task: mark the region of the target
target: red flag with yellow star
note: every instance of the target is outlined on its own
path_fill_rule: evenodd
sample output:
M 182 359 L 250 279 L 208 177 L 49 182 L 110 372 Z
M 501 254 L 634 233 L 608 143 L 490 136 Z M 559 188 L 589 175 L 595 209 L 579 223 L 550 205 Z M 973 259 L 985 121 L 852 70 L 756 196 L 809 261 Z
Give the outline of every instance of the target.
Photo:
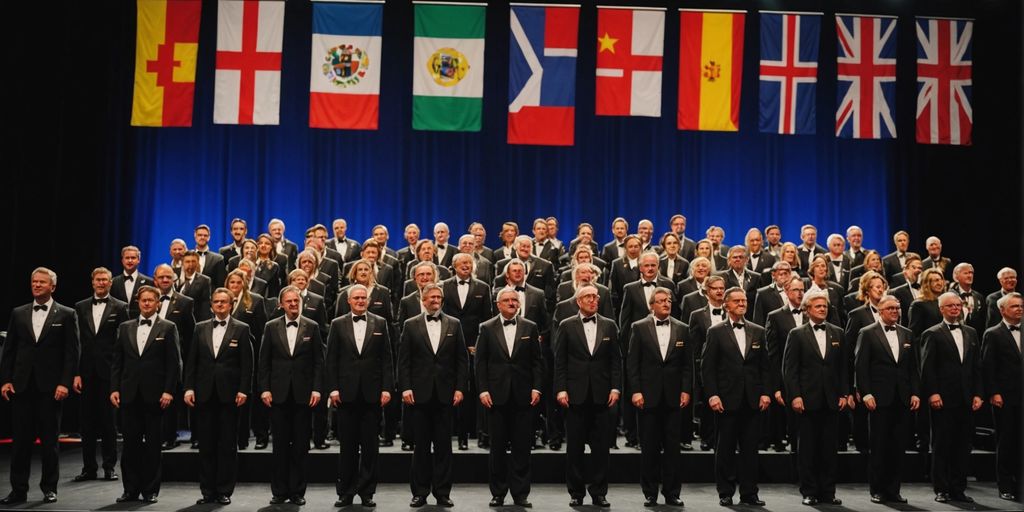
M 134 91 L 131 126 L 191 126 L 192 117 L 201 4 L 199 0 L 137 0 L 137 38 Z
M 598 8 L 598 28 L 596 78 L 596 114 L 612 116 L 636 116 L 661 117 L 662 66 L 664 39 L 664 9 L 605 7 Z

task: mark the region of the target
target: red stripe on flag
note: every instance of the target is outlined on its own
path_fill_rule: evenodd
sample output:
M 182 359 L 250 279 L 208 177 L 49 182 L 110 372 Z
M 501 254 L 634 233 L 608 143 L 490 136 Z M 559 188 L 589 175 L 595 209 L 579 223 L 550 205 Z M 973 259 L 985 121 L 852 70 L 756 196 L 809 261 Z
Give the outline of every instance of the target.
M 522 107 L 518 113 L 508 113 L 508 143 L 515 144 L 570 146 L 574 145 L 574 107 L 532 106 Z
M 740 97 L 742 81 L 743 55 L 744 29 L 745 15 L 741 13 L 733 13 L 732 48 L 732 63 L 731 98 L 730 118 L 733 128 L 738 130 L 740 107 Z
M 597 68 L 614 69 L 621 70 L 622 75 L 618 77 L 596 76 L 596 98 L 595 115 L 622 115 L 626 116 L 630 114 L 631 80 L 630 65 L 629 61 L 632 57 L 632 11 L 625 9 L 599 9 L 597 35 L 599 39 L 606 36 L 617 39 L 612 49 L 601 50 L 601 45 L 598 41 Z
M 379 95 L 338 94 L 310 92 L 310 127 L 315 128 L 348 129 L 359 129 L 374 130 L 378 129 Z
M 166 5 L 165 26 L 165 40 L 160 49 L 161 61 L 165 56 L 172 61 L 176 43 L 197 43 L 201 6 L 200 2 L 176 0 L 168 0 Z M 195 79 L 187 82 L 173 82 L 173 68 L 181 65 L 180 61 L 174 61 L 173 66 L 166 75 L 164 83 L 160 84 L 164 89 L 164 95 L 162 117 L 162 126 L 191 126 L 192 120 Z
M 253 116 L 255 97 L 255 82 L 256 72 L 262 70 L 277 71 L 281 70 L 281 52 L 261 52 L 257 50 L 259 11 L 259 0 L 245 0 L 243 7 L 243 22 L 241 51 L 217 51 L 215 68 L 222 69 L 239 70 L 240 74 L 239 85 L 238 124 L 253 124 Z
M 544 48 L 576 49 L 578 38 L 578 20 L 579 8 L 548 7 L 545 11 L 545 19 Z
M 701 74 L 701 49 L 703 14 L 698 12 L 684 12 L 680 12 L 680 41 L 679 92 L 677 118 L 677 125 L 678 129 L 695 130 L 699 129 L 700 84 Z

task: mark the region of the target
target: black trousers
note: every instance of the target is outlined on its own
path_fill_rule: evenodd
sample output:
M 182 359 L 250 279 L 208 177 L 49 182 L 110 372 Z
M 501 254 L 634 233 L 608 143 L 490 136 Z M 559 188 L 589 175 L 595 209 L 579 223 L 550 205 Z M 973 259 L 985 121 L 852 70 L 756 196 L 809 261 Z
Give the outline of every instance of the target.
M 757 455 L 759 432 L 761 427 L 760 412 L 743 405 L 739 410 L 715 413 L 717 437 L 715 448 L 715 463 L 716 485 L 719 497 L 731 497 L 735 491 L 738 480 L 740 499 L 753 497 L 758 493 L 757 480 Z M 737 455 L 737 445 L 739 450 Z
M 812 411 L 807 410 L 797 415 L 799 427 L 797 456 L 799 469 L 800 492 L 802 496 L 829 499 L 835 496 L 837 464 L 837 432 L 841 412 L 825 409 Z
M 587 492 L 593 497 L 606 495 L 608 486 L 607 471 L 609 460 L 610 435 L 613 429 L 611 409 L 604 403 L 571 404 L 565 412 L 566 439 L 567 443 L 566 480 L 568 491 L 571 497 L 582 499 Z M 584 461 L 584 444 L 590 445 L 591 455 L 587 465 L 590 470 L 589 478 L 585 478 Z
M 312 410 L 312 438 L 314 445 L 323 445 L 326 441 L 328 430 L 328 409 L 329 399 L 327 400 L 321 400 Z
M 765 422 L 764 435 L 761 441 L 765 444 L 774 445 L 781 445 L 783 440 L 788 438 L 789 430 L 787 424 L 788 415 L 791 409 L 784 405 L 780 405 L 773 400 L 767 411 L 767 417 Z
M 271 489 L 274 496 L 283 497 L 304 496 L 307 484 L 305 459 L 308 453 L 311 434 L 311 410 L 307 403 L 297 403 L 289 399 L 282 403 L 273 402 L 270 413 L 273 432 L 273 458 L 274 466 L 271 479 Z
M 121 403 L 123 431 L 123 449 L 121 461 L 122 477 L 124 492 L 132 496 L 159 494 L 161 479 L 161 451 L 163 416 L 167 411 L 161 409 L 158 402 L 144 403 L 140 400 L 136 400 L 130 404 Z
M 1000 493 L 1008 492 L 1020 497 L 1022 496 L 1021 461 L 1021 406 L 1013 406 L 1004 404 L 1002 408 L 992 407 L 997 438 L 996 452 L 997 464 L 997 480 Z
M 432 494 L 437 498 L 449 497 L 453 481 L 452 462 L 452 428 L 453 408 L 448 401 L 441 402 L 437 396 L 428 402 L 406 406 L 407 418 L 411 417 L 410 427 L 415 445 L 411 470 L 410 486 L 413 496 L 425 496 Z
M 12 450 L 10 479 L 12 491 L 21 494 L 27 494 L 30 473 L 32 449 L 37 436 L 41 443 L 40 456 L 42 464 L 42 475 L 40 481 L 40 489 L 44 492 L 56 492 L 59 478 L 58 439 L 61 411 L 61 403 L 54 399 L 55 389 L 39 391 L 30 375 L 29 389 L 17 389 L 11 401 L 13 445 Z
M 461 440 L 466 440 L 477 432 L 477 410 L 479 406 L 479 400 L 469 398 L 479 396 L 476 389 L 475 364 L 475 357 L 469 357 L 470 378 L 468 389 L 464 396 L 468 398 L 463 400 L 456 409 L 455 430 L 456 436 Z
M 945 493 L 956 494 L 965 492 L 967 482 L 966 476 L 970 463 L 971 444 L 973 433 L 973 414 L 969 406 L 945 407 L 939 410 L 931 409 L 932 482 L 935 493 Z
M 83 473 L 96 473 L 98 469 L 96 458 L 96 450 L 97 440 L 102 441 L 102 466 L 104 470 L 112 470 L 116 467 L 117 461 L 116 431 L 115 424 L 116 410 L 109 401 L 110 387 L 109 381 L 91 379 L 87 380 L 83 379 L 83 388 L 81 396 L 81 409 L 80 413 L 81 427 L 81 441 L 83 461 Z
M 679 498 L 681 486 L 681 474 L 679 466 L 679 432 L 683 411 L 675 404 L 667 403 L 657 407 L 639 410 L 639 429 L 642 463 L 641 487 L 645 497 L 655 496 L 659 495 L 659 483 L 661 488 L 661 494 L 668 498 Z
M 270 409 L 262 404 L 257 396 L 255 400 L 249 399 L 238 411 L 239 415 L 237 439 L 239 443 L 247 443 L 251 432 L 257 442 L 269 439 L 270 431 Z
M 518 405 L 507 403 L 503 405 L 495 405 L 486 411 L 491 439 L 489 455 L 489 484 L 491 495 L 504 498 L 510 491 L 513 499 L 526 499 L 530 492 L 530 454 L 533 438 L 532 425 L 534 417 L 533 407 L 526 405 Z M 506 450 L 506 445 L 511 440 L 511 454 L 510 461 Z
M 189 408 L 183 403 L 184 391 L 180 384 L 174 393 L 173 400 L 162 416 L 164 423 L 162 429 L 163 441 L 172 443 L 177 442 L 179 429 L 189 430 L 191 428 L 189 419 L 190 413 Z
M 336 491 L 339 497 L 358 495 L 364 498 L 372 497 L 375 492 L 378 478 L 378 445 L 377 441 L 381 418 L 381 408 L 379 403 L 370 403 L 361 400 L 353 402 L 343 402 L 338 406 L 336 415 L 340 445 L 340 453 L 338 465 L 338 480 L 336 484 Z
M 197 435 L 200 443 L 199 449 L 200 459 L 200 489 L 203 496 L 231 496 L 234 490 L 237 478 L 237 429 L 239 409 L 234 402 L 222 403 L 213 400 L 202 403 L 198 403 L 195 410 L 193 435 Z
M 565 409 L 558 404 L 554 393 L 543 393 L 541 397 L 541 403 L 544 415 L 543 427 L 545 439 L 548 443 L 561 443 L 565 441 L 566 428 L 565 419 Z M 545 362 L 543 380 L 544 390 L 551 390 L 553 386 L 553 378 L 554 358 L 550 343 L 546 341 L 541 344 Z
M 886 497 L 891 497 L 900 494 L 902 474 L 902 466 L 908 434 L 911 428 L 912 418 L 908 407 L 897 402 L 885 407 L 879 407 L 868 413 L 869 427 L 869 465 L 870 469 L 869 488 L 871 494 L 880 494 Z

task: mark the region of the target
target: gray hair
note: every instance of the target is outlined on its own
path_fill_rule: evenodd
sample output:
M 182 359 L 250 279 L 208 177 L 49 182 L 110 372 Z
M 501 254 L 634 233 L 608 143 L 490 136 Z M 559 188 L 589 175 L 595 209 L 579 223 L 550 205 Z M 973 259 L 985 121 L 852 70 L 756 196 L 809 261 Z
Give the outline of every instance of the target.
M 56 286 L 57 282 L 57 274 L 53 271 L 46 267 L 39 266 L 30 274 L 30 277 L 35 275 L 41 273 L 48 275 L 52 285 Z
M 1015 298 L 1022 298 L 1021 294 L 1017 292 L 1012 292 L 1005 295 L 997 300 L 996 304 L 999 310 L 1004 310 L 1006 307 L 1009 301 Z
M 830 302 L 829 294 L 824 291 L 820 290 L 814 290 L 806 293 L 803 297 L 801 304 L 801 309 L 806 309 L 812 300 L 824 299 L 828 305 Z

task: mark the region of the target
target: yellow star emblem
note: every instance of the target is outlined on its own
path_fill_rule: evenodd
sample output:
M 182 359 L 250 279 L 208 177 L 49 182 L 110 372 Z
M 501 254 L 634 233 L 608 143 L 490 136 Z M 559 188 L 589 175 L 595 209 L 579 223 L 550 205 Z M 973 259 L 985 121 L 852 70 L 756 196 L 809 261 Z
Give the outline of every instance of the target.
M 598 38 L 599 45 L 599 53 L 607 50 L 614 54 L 615 50 L 614 46 L 618 41 L 619 39 L 610 37 L 606 31 L 603 36 Z

